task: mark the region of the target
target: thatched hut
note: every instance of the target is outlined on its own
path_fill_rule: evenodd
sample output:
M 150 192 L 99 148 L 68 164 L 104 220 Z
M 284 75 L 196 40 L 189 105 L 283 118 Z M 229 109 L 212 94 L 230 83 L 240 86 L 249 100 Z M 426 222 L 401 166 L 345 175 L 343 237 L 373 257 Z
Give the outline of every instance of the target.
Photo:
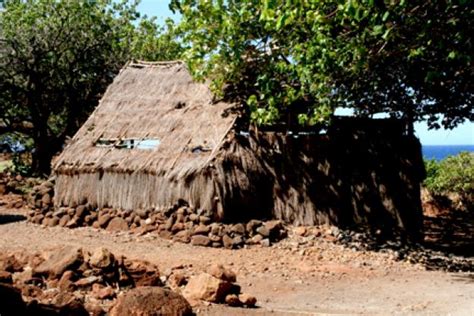
M 132 63 L 124 68 L 109 87 L 97 108 L 54 163 L 53 168 L 56 175 L 55 204 L 72 206 L 85 203 L 101 208 L 108 207 L 126 209 L 163 209 L 183 200 L 197 209 L 207 210 L 216 220 L 243 220 L 251 218 L 277 218 L 296 224 L 315 224 L 328 223 L 346 225 L 363 223 L 417 230 L 420 223 L 419 183 L 422 179 L 420 145 L 416 138 L 404 134 L 403 124 L 390 120 L 373 120 L 337 119 L 325 135 L 306 131 L 299 133 L 271 131 L 241 130 L 238 123 L 238 113 L 232 110 L 235 105 L 215 100 L 206 84 L 194 82 L 185 65 L 179 62 L 162 63 Z

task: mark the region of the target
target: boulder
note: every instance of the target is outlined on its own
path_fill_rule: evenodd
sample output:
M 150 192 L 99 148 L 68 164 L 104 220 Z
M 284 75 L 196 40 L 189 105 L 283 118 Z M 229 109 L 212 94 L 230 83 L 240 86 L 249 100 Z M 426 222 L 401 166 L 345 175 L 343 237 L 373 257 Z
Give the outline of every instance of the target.
M 0 315 L 4 316 L 15 315 L 26 315 L 26 305 L 21 296 L 21 292 L 12 286 L 5 284 L 0 283 L 0 302 L 1 300 L 0 309 Z
M 226 295 L 230 293 L 232 289 L 232 284 L 226 281 L 221 280 L 207 273 L 203 273 L 197 276 L 191 277 L 188 283 L 183 291 L 183 295 L 190 300 L 200 300 L 217 303 L 222 303 L 225 299 Z
M 37 276 L 46 276 L 52 278 L 56 278 L 60 276 L 67 270 L 73 270 L 77 267 L 81 265 L 83 261 L 82 249 L 80 248 L 65 246 L 53 252 L 53 253 L 50 257 L 35 268 L 33 274 Z
M 131 290 L 120 296 L 119 297 L 109 313 L 110 316 L 141 316 L 164 315 L 192 315 L 192 309 L 190 305 L 183 296 L 172 291 L 157 287 L 139 287 Z

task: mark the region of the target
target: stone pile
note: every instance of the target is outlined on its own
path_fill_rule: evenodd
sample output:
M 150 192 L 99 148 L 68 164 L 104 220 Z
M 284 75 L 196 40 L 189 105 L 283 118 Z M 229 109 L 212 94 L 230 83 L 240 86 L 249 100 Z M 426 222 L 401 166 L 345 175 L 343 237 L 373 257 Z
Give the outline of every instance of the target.
M 159 234 L 161 237 L 199 246 L 216 247 L 224 247 L 229 249 L 238 248 L 248 245 L 258 244 L 268 246 L 286 236 L 286 229 L 281 221 L 267 221 L 251 220 L 247 223 L 227 224 L 213 221 L 211 217 L 203 211 L 194 209 L 181 202 L 170 208 L 163 211 L 147 210 L 119 210 L 107 208 L 98 210 L 87 204 L 71 207 L 54 207 L 52 200 L 54 195 L 52 182 L 48 181 L 38 186 L 33 188 L 29 198 L 30 206 L 33 210 L 29 212 L 28 217 L 29 221 L 47 226 L 60 226 L 70 228 L 89 226 L 106 229 L 110 231 L 118 231 L 131 230 L 140 234 L 144 234 L 152 232 Z
M 65 247 L 56 250 L 46 257 L 37 254 L 29 257 L 23 254 L 11 255 L 1 255 L 0 260 L 0 283 L 7 284 L 20 290 L 23 297 L 28 301 L 45 305 L 50 304 L 59 309 L 72 305 L 80 305 L 85 307 L 90 313 L 100 315 L 105 313 L 103 306 L 110 307 L 117 295 L 125 290 L 142 286 L 163 286 L 158 269 L 155 265 L 142 260 L 132 260 L 119 256 L 114 256 L 108 249 L 100 248 L 91 253 L 80 248 L 70 247 Z
M 198 304 L 202 301 L 226 304 L 230 306 L 255 307 L 256 298 L 241 292 L 241 287 L 236 283 L 237 277 L 234 272 L 219 265 L 214 265 L 205 273 L 190 277 L 184 274 L 184 266 L 176 266 L 168 276 L 161 276 L 158 269 L 155 265 L 143 260 L 131 260 L 122 256 L 116 256 L 103 247 L 90 252 L 77 247 L 62 247 L 46 254 L 27 255 L 21 252 L 13 254 L 0 254 L 0 315 L 32 314 L 47 315 L 103 315 L 108 314 L 117 316 L 134 315 L 192 315 L 192 308 L 188 301 Z M 5 305 L 3 300 L 7 296 L 9 304 Z
M 38 214 L 46 212 L 53 209 L 54 187 L 54 178 L 44 181 L 40 184 L 33 187 L 31 191 L 29 192 L 27 200 L 30 207 L 31 208 L 37 211 Z
M 0 205 L 5 205 L 7 209 L 22 208 L 26 204 L 23 196 L 28 190 L 34 186 L 39 183 L 39 180 L 34 178 L 26 178 L 20 175 L 9 172 L 0 172 L 0 197 L 3 197 L 0 200 Z M 6 199 L 5 197 L 10 197 Z

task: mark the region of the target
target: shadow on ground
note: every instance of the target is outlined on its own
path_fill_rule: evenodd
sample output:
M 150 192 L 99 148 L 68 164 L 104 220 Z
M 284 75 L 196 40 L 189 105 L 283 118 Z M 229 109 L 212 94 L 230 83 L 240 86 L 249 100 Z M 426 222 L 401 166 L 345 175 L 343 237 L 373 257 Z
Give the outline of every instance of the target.
M 431 249 L 443 252 L 447 254 L 451 254 L 469 257 L 474 257 L 474 212 L 467 210 L 463 211 L 457 211 L 443 212 L 434 216 L 425 216 L 424 221 L 424 229 L 425 239 L 424 246 Z
M 5 224 L 21 221 L 26 220 L 26 217 L 22 215 L 12 214 L 0 214 L 0 225 Z
M 453 280 L 458 282 L 472 284 L 474 283 L 474 274 L 467 274 L 463 275 L 455 275 L 453 276 Z

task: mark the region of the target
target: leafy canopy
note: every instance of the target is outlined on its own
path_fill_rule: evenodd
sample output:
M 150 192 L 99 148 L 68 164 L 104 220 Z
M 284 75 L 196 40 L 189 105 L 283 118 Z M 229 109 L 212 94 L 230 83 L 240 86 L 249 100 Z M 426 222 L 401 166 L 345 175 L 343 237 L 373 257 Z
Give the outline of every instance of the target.
M 5 10 L 0 13 L 0 134 L 13 133 L 18 137 L 33 140 L 33 170 L 37 173 L 49 173 L 51 157 L 62 147 L 66 136 L 72 136 L 96 105 L 102 93 L 120 68 L 130 59 L 176 59 L 181 49 L 180 44 L 173 40 L 173 25 L 169 22 L 164 28 L 157 26 L 153 19 L 141 18 L 136 10 L 138 2 L 103 0 L 88 1 L 84 0 L 33 0 L 29 1 L 11 0 L 6 2 Z
M 326 122 L 338 106 L 355 108 L 358 114 L 365 115 L 383 111 L 398 117 L 405 117 L 412 121 L 427 119 L 430 126 L 437 128 L 440 117 L 445 128 L 451 128 L 465 120 L 473 120 L 472 104 L 473 93 L 472 40 L 474 11 L 471 0 L 422 1 L 384 0 L 281 0 L 171 0 L 170 8 L 183 14 L 180 29 L 183 42 L 191 44 L 183 55 L 197 78 L 211 77 L 214 90 L 223 96 L 237 98 L 247 105 L 252 119 L 259 124 L 271 124 L 278 122 L 313 124 Z

